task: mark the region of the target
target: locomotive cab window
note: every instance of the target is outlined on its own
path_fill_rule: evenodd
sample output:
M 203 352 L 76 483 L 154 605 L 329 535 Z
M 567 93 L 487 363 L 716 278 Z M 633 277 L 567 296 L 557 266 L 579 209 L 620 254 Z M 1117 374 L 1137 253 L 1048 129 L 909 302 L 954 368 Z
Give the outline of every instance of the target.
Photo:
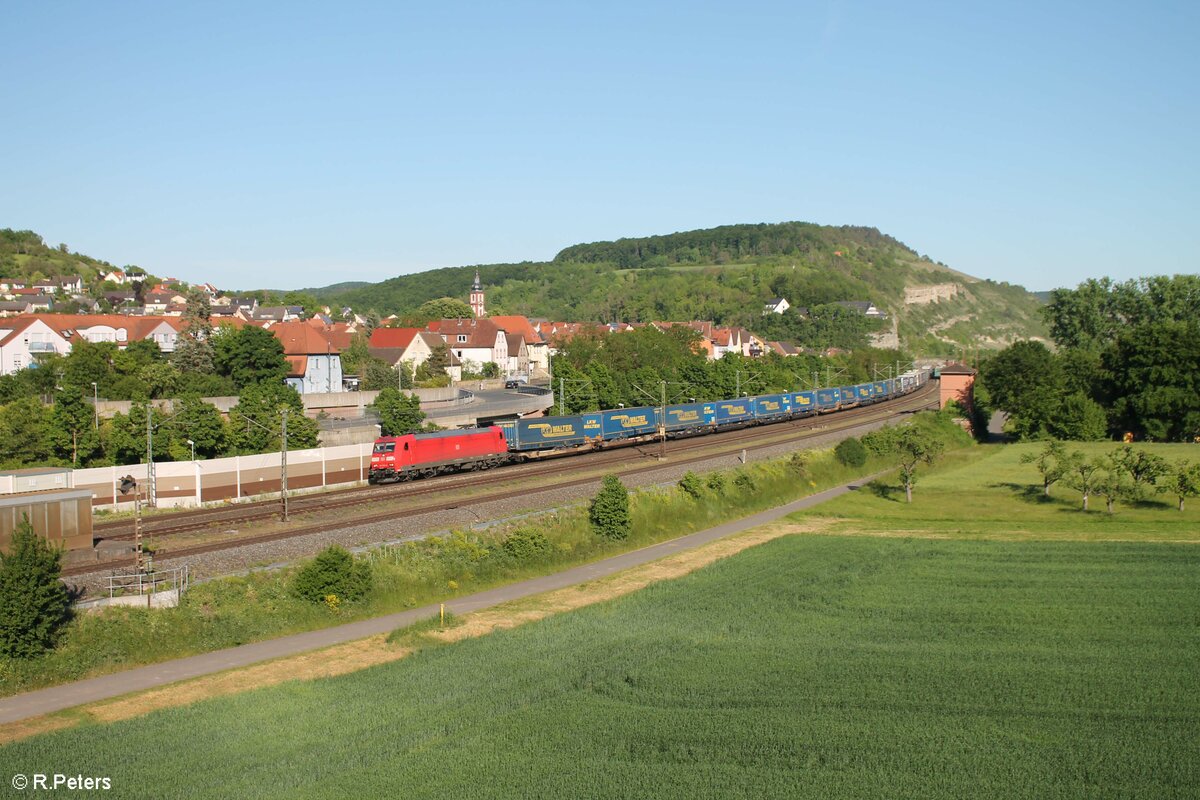
M 404 444 L 404 450 L 409 450 L 409 444 L 410 443 L 406 442 Z
M 374 447 L 373 452 L 377 454 L 394 452 L 395 448 L 395 442 L 377 442 Z M 407 444 L 405 448 L 407 450 Z

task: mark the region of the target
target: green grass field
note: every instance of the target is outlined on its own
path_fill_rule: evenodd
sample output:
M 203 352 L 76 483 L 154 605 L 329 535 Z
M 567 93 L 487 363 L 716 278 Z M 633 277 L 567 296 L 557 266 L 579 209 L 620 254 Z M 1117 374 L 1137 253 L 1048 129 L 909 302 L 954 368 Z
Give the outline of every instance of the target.
M 896 534 L 939 535 L 966 538 L 1122 540 L 1200 542 L 1200 499 L 1193 498 L 1181 514 L 1174 495 L 1161 493 L 1137 504 L 1118 502 L 1112 515 L 1106 513 L 1104 499 L 1093 493 L 1088 513 L 1081 512 L 1080 494 L 1060 483 L 1052 487 L 1050 499 L 1043 497 L 1040 475 L 1032 464 L 1021 464 L 1021 455 L 1040 451 L 1040 444 L 1025 444 L 967 449 L 950 453 L 935 469 L 919 472 L 912 505 L 905 504 L 903 491 L 896 480 L 880 481 L 798 516 L 834 519 L 834 531 Z M 1138 445 L 1171 461 L 1200 459 L 1200 446 L 1185 444 Z M 1074 443 L 1068 449 L 1082 451 L 1090 458 L 1107 454 L 1117 446 L 1112 443 Z
M 131 797 L 874 797 L 1195 797 L 1200 776 L 1200 549 L 1192 545 L 1145 542 L 1017 542 L 791 535 L 687 576 L 614 601 L 335 679 L 277 687 L 112 724 L 49 734 L 0 749 L 5 773 L 57 772 L 112 777 L 112 796 Z

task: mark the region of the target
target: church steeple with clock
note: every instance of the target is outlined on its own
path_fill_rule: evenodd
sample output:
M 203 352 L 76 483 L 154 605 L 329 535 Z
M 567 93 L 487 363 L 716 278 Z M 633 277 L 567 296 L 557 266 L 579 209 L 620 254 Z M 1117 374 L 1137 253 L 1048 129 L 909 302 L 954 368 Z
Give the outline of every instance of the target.
M 482 318 L 486 316 L 485 311 L 485 295 L 480 280 L 480 276 L 478 270 L 476 270 L 474 282 L 469 299 L 469 304 L 473 312 L 477 318 Z

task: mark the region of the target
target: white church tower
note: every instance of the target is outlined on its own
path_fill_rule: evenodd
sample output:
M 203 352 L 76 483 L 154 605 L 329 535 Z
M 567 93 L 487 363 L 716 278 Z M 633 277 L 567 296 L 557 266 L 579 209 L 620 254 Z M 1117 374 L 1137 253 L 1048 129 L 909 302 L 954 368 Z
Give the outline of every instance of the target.
M 485 295 L 480 280 L 480 276 L 478 270 L 476 270 L 474 282 L 470 295 L 469 304 L 476 318 L 482 318 L 486 316 L 485 309 Z

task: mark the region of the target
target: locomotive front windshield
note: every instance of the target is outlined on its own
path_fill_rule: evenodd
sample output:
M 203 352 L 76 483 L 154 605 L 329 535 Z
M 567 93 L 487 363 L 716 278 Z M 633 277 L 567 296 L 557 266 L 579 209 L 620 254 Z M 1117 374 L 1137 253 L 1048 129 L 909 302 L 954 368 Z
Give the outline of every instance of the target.
M 395 441 L 391 442 L 378 442 L 374 444 L 373 453 L 376 454 L 391 453 L 395 451 Z

